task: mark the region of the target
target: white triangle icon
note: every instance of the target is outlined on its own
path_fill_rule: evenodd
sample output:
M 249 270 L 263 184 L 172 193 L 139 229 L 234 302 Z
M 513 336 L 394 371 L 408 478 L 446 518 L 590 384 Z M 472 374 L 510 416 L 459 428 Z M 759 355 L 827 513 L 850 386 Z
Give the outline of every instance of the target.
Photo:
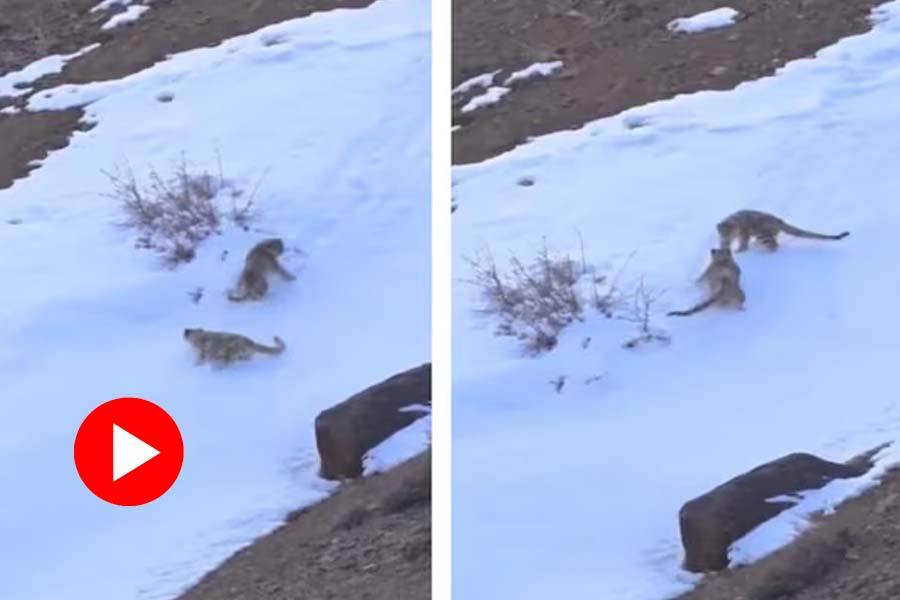
M 113 482 L 117 480 L 160 454 L 159 451 L 122 428 L 113 423 Z

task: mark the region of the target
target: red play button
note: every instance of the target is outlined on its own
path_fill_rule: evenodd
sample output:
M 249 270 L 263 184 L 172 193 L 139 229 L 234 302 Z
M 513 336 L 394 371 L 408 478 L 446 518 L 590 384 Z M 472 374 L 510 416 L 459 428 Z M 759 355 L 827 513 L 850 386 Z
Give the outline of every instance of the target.
M 136 506 L 153 501 L 166 492 L 177 479 L 182 465 L 184 451 L 181 435 L 173 419 L 159 406 L 140 398 L 120 398 L 102 404 L 89 414 L 78 430 L 74 446 L 75 465 L 81 479 L 91 492 L 105 501 L 122 506 Z

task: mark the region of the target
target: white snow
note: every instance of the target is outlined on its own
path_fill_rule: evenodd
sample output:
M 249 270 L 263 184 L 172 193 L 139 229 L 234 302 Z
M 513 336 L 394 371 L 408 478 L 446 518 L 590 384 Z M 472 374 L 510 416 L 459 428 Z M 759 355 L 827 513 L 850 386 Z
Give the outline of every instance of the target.
M 319 411 L 386 377 L 428 360 L 430 353 L 430 15 L 427 1 L 381 0 L 366 9 L 333 11 L 283 23 L 207 48 L 182 53 L 122 81 L 65 87 L 40 96 L 45 109 L 89 101 L 88 117 L 97 127 L 76 134 L 67 148 L 51 154 L 30 176 L 0 193 L 0 279 L 18 282 L 5 290 L 0 309 L 0 489 L 4 489 L 0 528 L 7 543 L 2 554 L 3 598 L 166 600 L 246 543 L 276 526 L 288 511 L 323 498 L 334 486 L 318 479 L 312 420 Z M 221 153 L 225 176 L 249 192 L 262 179 L 255 201 L 263 213 L 253 232 L 229 229 L 201 245 L 196 260 L 173 271 L 162 267 L 156 254 L 134 248 L 135 233 L 115 226 L 123 217 L 103 173 L 126 159 L 142 179 L 152 167 L 164 171 L 182 157 L 216 173 Z M 71 456 L 77 426 L 94 407 L 112 398 L 135 395 L 162 405 L 178 423 L 185 443 L 184 467 L 173 489 L 152 504 L 127 510 L 95 498 L 79 480 Z M 232 304 L 223 296 L 236 277 L 247 249 L 261 238 L 278 235 L 307 254 L 297 282 L 274 282 L 270 296 L 260 303 Z M 268 343 L 276 333 L 288 344 L 286 353 L 225 369 L 195 367 L 182 328 L 198 326 L 242 333 Z M 286 267 L 297 271 L 300 254 L 285 254 Z M 277 33 L 283 43 L 268 47 L 259 40 Z M 198 305 L 188 295 L 199 286 L 205 291 Z M 168 104 L 156 100 L 162 90 L 174 95 Z
M 129 5 L 124 11 L 113 16 L 103 24 L 101 28 L 105 30 L 112 29 L 128 23 L 136 22 L 144 13 L 150 9 L 150 6 L 140 5 Z
M 508 597 L 523 600 L 592 597 L 622 600 L 660 600 L 689 588 L 698 578 L 683 571 L 677 514 L 682 503 L 755 466 L 798 450 L 841 461 L 900 435 L 900 403 L 895 373 L 899 358 L 900 321 L 894 317 L 900 282 L 894 273 L 896 232 L 900 226 L 900 180 L 891 176 L 900 157 L 900 65 L 900 3 L 893 2 L 876 11 L 875 29 L 783 67 L 776 76 L 745 84 L 726 92 L 703 92 L 645 106 L 565 132 L 544 136 L 495 159 L 454 169 L 454 310 L 453 535 L 454 594 L 468 600 Z M 647 285 L 666 292 L 654 310 L 652 324 L 669 332 L 673 343 L 625 351 L 620 344 L 637 333 L 634 323 L 592 316 L 564 332 L 555 351 L 538 358 L 525 358 L 513 339 L 493 336 L 494 323 L 473 311 L 480 306 L 476 289 L 461 281 L 471 274 L 466 259 L 487 246 L 501 264 L 511 255 L 528 258 L 546 235 L 549 246 L 580 256 L 579 231 L 589 260 L 613 274 L 627 262 L 619 286 L 629 290 L 641 276 Z M 766 209 L 804 228 L 852 234 L 841 242 L 816 242 L 787 237 L 775 256 L 755 248 L 738 256 L 748 299 L 745 312 L 712 310 L 689 319 L 666 318 L 665 310 L 686 306 L 700 295 L 693 281 L 705 265 L 718 220 L 740 208 Z M 828 485 L 732 547 L 733 560 L 751 560 L 792 538 L 810 510 L 866 489 L 900 453 L 895 443 L 869 476 Z M 559 394 L 547 383 L 562 376 L 568 382 Z M 534 186 L 515 185 L 527 176 Z
M 469 79 L 465 81 L 452 90 L 453 95 L 466 93 L 476 88 L 485 88 L 484 92 L 471 98 L 462 108 L 461 112 L 470 112 L 497 103 L 507 94 L 511 91 L 510 84 L 537 76 L 548 76 L 563 66 L 561 61 L 552 62 L 535 63 L 523 69 L 513 72 L 504 82 L 503 86 L 493 85 L 494 80 L 501 70 L 492 71 Z
M 11 115 L 16 114 L 20 112 L 18 108 L 14 106 L 8 106 L 1 109 L 0 110 L 0 114 L 6 114 Z
M 93 7 L 89 12 L 98 12 L 108 10 L 116 6 L 129 7 L 139 0 L 102 0 L 101 2 Z M 151 5 L 153 0 L 143 0 L 142 4 L 147 5 Z
M 417 455 L 428 447 L 431 437 L 431 422 L 430 407 L 423 405 L 416 407 L 410 407 L 403 412 L 422 412 L 426 414 L 367 452 L 363 460 L 365 476 L 384 472 Z
M 724 7 L 700 13 L 690 17 L 679 18 L 672 21 L 668 24 L 668 29 L 675 32 L 684 33 L 697 33 L 709 30 L 723 28 L 734 24 L 740 15 L 738 11 L 729 7 Z
M 551 62 L 541 62 L 535 63 L 523 69 L 514 72 L 504 81 L 504 85 L 508 86 L 516 82 L 539 76 L 548 76 L 563 67 L 563 61 L 553 61 Z
M 95 5 L 89 12 L 96 12 L 108 10 L 115 6 L 121 6 L 126 7 L 132 4 L 135 0 L 102 0 L 99 4 Z
M 15 97 L 30 93 L 32 87 L 24 85 L 31 83 L 44 76 L 61 72 L 69 61 L 99 47 L 99 44 L 92 44 L 74 53 L 67 55 L 51 55 L 38 60 L 18 71 L 7 73 L 0 77 L 0 97 L 6 96 Z
M 470 99 L 462 108 L 462 112 L 469 112 L 499 102 L 501 98 L 511 91 L 510 88 L 499 86 L 490 86 L 484 93 Z
M 482 74 L 471 78 L 463 82 L 452 90 L 452 95 L 463 94 L 477 87 L 486 88 L 492 85 L 497 74 L 498 74 L 502 71 L 499 69 L 494 71 Z

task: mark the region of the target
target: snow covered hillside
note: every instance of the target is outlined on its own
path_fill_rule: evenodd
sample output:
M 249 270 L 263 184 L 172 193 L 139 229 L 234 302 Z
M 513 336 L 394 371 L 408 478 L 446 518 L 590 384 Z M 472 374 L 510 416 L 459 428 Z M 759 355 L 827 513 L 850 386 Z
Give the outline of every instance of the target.
M 367 9 L 328 12 L 271 26 L 213 47 L 183 53 L 123 80 L 53 89 L 30 99 L 30 109 L 55 109 L 85 103 L 94 129 L 76 134 L 70 146 L 47 157 L 42 167 L 0 194 L 0 279 L 7 282 L 0 307 L 0 489 L 0 535 L 6 542 L 0 553 L 0 597 L 21 600 L 168 599 L 238 548 L 275 526 L 287 511 L 324 497 L 332 487 L 318 479 L 312 423 L 317 412 L 388 376 L 428 360 L 430 353 L 430 19 L 428 3 L 417 0 L 380 0 Z M 152 168 L 165 175 L 183 157 L 196 167 L 222 174 L 248 195 L 259 185 L 255 198 L 261 217 L 250 233 L 231 227 L 201 245 L 195 260 L 174 270 L 163 268 L 156 253 L 134 248 L 136 232 L 116 227 L 123 216 L 104 173 L 127 161 L 144 183 Z M 164 497 L 144 507 L 121 508 L 99 501 L 80 482 L 72 462 L 72 441 L 83 418 L 101 402 L 134 394 L 164 407 L 179 424 L 186 448 L 182 476 Z M 186 326 L 238 332 L 268 343 L 277 334 L 287 342 L 287 352 L 226 369 L 197 367 L 181 333 Z M 273 284 L 270 296 L 258 303 L 233 304 L 225 300 L 250 245 L 275 235 L 304 253 L 285 252 L 285 266 L 299 274 L 296 282 Z M 204 294 L 196 304 L 190 295 L 200 287 Z
M 671 344 L 624 349 L 621 344 L 638 333 L 634 323 L 592 315 L 564 331 L 555 350 L 538 358 L 525 358 L 514 339 L 493 336 L 494 322 L 473 312 L 481 305 L 477 289 L 461 281 L 454 290 L 454 589 L 457 598 L 658 600 L 689 588 L 697 579 L 682 570 L 677 511 L 683 503 L 751 467 L 797 450 L 840 461 L 900 435 L 900 404 L 897 381 L 900 280 L 897 275 L 900 181 L 894 174 L 900 151 L 900 2 L 891 2 L 875 12 L 876 28 L 787 66 L 774 77 L 744 84 L 732 91 L 699 93 L 633 109 L 573 131 L 545 136 L 494 159 L 454 170 L 454 280 L 471 276 L 467 258 L 488 247 L 501 267 L 511 255 L 528 260 L 546 236 L 548 246 L 580 258 L 579 232 L 583 238 L 586 258 L 611 276 L 621 270 L 620 288 L 630 290 L 641 277 L 647 287 L 665 292 L 653 310 L 652 325 L 671 336 Z M 741 207 L 770 211 L 801 227 L 826 232 L 853 232 L 841 242 L 813 242 L 787 237 L 774 256 L 756 248 L 738 256 L 748 303 L 744 312 L 712 310 L 690 318 L 667 318 L 666 310 L 690 306 L 702 293 L 692 284 L 706 264 L 718 221 Z M 830 485 L 735 545 L 733 560 L 752 560 L 791 538 L 803 523 L 802 514 L 864 489 L 900 453 L 894 445 L 870 476 Z

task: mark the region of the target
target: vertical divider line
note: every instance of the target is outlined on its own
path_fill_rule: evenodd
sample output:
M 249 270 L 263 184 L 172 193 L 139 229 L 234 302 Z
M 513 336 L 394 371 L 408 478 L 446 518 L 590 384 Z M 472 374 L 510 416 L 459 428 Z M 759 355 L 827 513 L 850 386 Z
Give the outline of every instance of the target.
M 432 34 L 431 78 L 432 102 L 432 454 L 432 599 L 437 600 L 451 600 L 451 530 L 451 273 L 451 131 L 451 25 L 452 9 L 450 0 L 431 0 Z

